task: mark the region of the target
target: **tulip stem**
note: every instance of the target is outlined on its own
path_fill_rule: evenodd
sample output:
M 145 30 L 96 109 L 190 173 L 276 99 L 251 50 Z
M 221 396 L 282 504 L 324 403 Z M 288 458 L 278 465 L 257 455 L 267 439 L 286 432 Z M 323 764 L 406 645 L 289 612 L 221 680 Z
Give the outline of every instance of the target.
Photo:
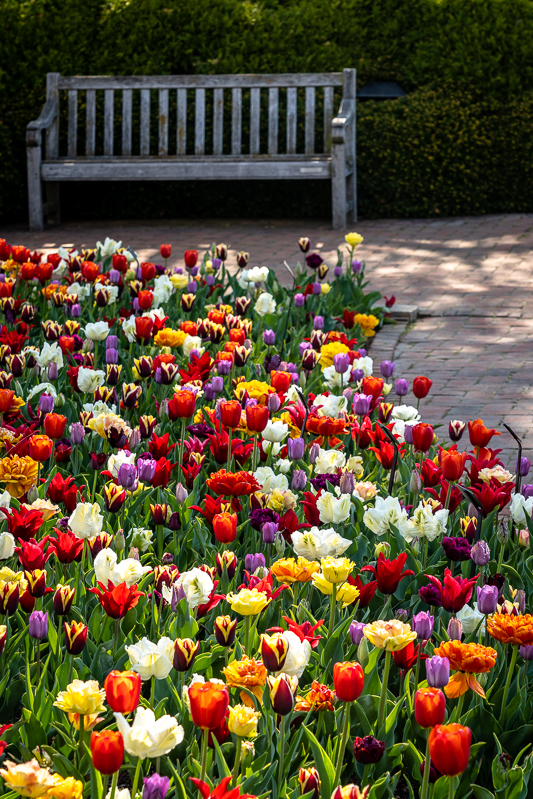
M 155 685 L 156 677 L 152 676 L 151 690 L 150 695 L 150 706 L 153 710 L 154 707 L 155 697 Z
M 512 677 L 514 670 L 519 649 L 518 645 L 513 646 L 513 650 L 510 664 L 508 669 L 506 682 L 504 687 L 504 691 L 500 711 L 501 715 L 503 715 L 506 706 L 508 693 Z
M 364 789 L 369 783 L 370 773 L 372 768 L 372 764 L 366 764 L 364 768 L 363 776 L 361 784 L 361 787 Z
M 429 730 L 428 732 L 426 744 L 426 748 L 422 786 L 420 795 L 420 799 L 427 799 L 428 795 L 431 764 L 429 744 Z
M 286 717 L 284 714 L 281 718 L 280 731 L 280 748 L 279 753 L 278 776 L 278 796 L 280 795 L 284 772 L 284 761 L 285 739 L 285 727 Z
M 117 771 L 113 774 L 110 793 L 110 799 L 114 799 L 118 781 L 119 771 Z
M 113 658 L 115 658 L 117 649 L 118 642 L 119 624 L 119 619 L 115 619 L 114 632 L 113 656 Z
M 234 787 L 236 787 L 239 775 L 241 756 L 242 746 L 242 742 L 241 737 L 237 737 L 236 750 L 235 761 L 234 765 L 232 782 Z
M 137 760 L 137 763 L 134 775 L 132 787 L 132 794 L 131 792 L 132 797 L 135 797 L 137 792 L 137 787 L 139 780 L 142 762 L 140 756 Z
M 248 615 L 246 616 L 245 617 L 245 636 L 244 649 L 247 656 L 249 657 L 249 651 L 248 653 L 249 646 L 250 624 L 250 616 Z
M 78 766 L 79 771 L 84 754 L 84 743 L 85 731 L 84 727 L 85 717 L 82 713 L 79 716 L 79 735 Z
M 226 471 L 229 472 L 231 471 L 231 467 L 232 453 L 231 449 L 232 443 L 232 435 L 233 431 L 231 427 L 228 430 L 228 449 L 227 456 Z
M 201 768 L 200 781 L 205 782 L 206 771 L 207 765 L 207 756 L 209 729 L 202 729 L 201 756 Z M 199 799 L 203 799 L 201 793 L 199 793 Z
M 336 583 L 332 583 L 332 587 L 330 616 L 329 630 L 328 639 L 332 639 L 331 638 L 333 634 L 335 621 L 336 601 Z
M 181 422 L 180 442 L 179 451 L 179 460 L 180 472 L 183 462 L 183 454 L 185 437 L 185 433 L 186 419 L 182 417 Z
M 449 779 L 448 795 L 448 799 L 454 799 L 455 792 L 454 788 L 454 784 L 455 780 L 453 776 L 450 776 Z
M 420 641 L 418 645 L 418 650 L 416 663 L 415 674 L 415 679 L 414 688 L 416 692 L 418 686 L 420 666 L 422 650 L 422 642 Z
M 391 658 L 391 652 L 388 650 L 385 651 L 385 661 L 382 681 L 382 685 L 379 705 L 376 732 L 376 736 L 377 738 L 384 721 L 386 706 L 387 689 Z
M 340 784 L 340 780 L 345 751 L 350 729 L 350 708 L 347 704 L 344 709 L 344 716 L 342 736 L 339 750 L 337 760 L 335 776 L 333 786 L 335 789 Z

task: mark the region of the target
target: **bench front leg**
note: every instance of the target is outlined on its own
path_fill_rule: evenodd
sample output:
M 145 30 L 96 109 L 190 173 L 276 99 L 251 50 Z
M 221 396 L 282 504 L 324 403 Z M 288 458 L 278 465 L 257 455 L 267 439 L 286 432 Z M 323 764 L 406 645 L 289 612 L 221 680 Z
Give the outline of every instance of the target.
M 345 126 L 344 122 L 334 118 L 332 129 L 332 226 L 334 230 L 345 229 L 347 221 L 347 197 L 346 174 L 346 154 L 344 130 Z
M 31 233 L 44 230 L 43 197 L 41 175 L 42 149 L 41 140 L 41 130 L 37 129 L 32 129 L 27 131 L 27 165 L 28 187 L 29 226 Z

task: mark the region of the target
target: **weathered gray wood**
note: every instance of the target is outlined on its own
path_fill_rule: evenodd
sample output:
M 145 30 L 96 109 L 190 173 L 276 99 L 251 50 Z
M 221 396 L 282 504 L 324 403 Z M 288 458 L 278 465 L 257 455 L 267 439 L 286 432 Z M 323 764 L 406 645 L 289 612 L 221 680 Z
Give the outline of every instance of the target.
M 213 93 L 213 155 L 222 155 L 223 151 L 223 122 L 224 100 L 224 90 L 221 88 L 216 88 Z
M 242 88 L 232 88 L 232 155 L 240 155 L 242 143 Z
M 287 159 L 283 157 L 275 159 L 246 156 L 239 158 L 224 156 L 218 158 L 199 156 L 184 156 L 157 159 L 133 157 L 128 159 L 123 157 L 90 159 L 77 158 L 72 160 L 62 159 L 42 163 L 41 173 L 43 180 L 176 180 L 253 179 L 325 179 L 331 177 L 331 160 L 318 156 Z
M 39 145 L 27 146 L 27 167 L 28 189 L 28 200 L 29 222 L 30 231 L 40 231 L 44 229 L 43 200 L 42 194 L 41 171 L 41 145 L 39 141 Z M 39 130 L 39 139 L 41 138 L 41 133 Z
M 140 156 L 150 155 L 150 112 L 151 96 L 150 89 L 141 89 L 141 109 L 140 132 Z
M 268 123 L 268 152 L 271 156 L 277 154 L 278 150 L 278 135 L 279 113 L 279 89 L 275 87 L 269 89 Z
M 331 128 L 333 115 L 334 95 L 334 88 L 330 86 L 324 88 L 324 137 L 323 146 L 325 154 L 331 152 Z
M 57 158 L 59 155 L 59 114 L 60 110 L 59 99 L 59 85 L 60 73 L 47 73 L 47 100 L 54 101 L 56 108 L 56 113 L 55 117 L 49 126 L 46 131 L 46 158 L 49 159 Z
M 343 85 L 343 73 L 290 73 L 268 74 L 198 75 L 160 76 L 76 76 L 72 77 L 60 76 L 59 89 L 106 89 L 110 88 L 119 89 L 127 88 L 138 89 L 149 88 L 153 89 L 180 88 L 229 88 L 238 87 L 242 88 L 301 87 L 339 86 Z
M 348 121 L 346 137 L 346 151 L 347 183 L 346 189 L 348 208 L 351 212 L 349 216 L 351 222 L 356 223 L 358 218 L 357 205 L 357 175 L 356 152 L 356 69 L 345 69 L 343 72 L 344 77 L 343 94 L 343 102 L 349 102 L 352 110 Z
M 164 156 L 168 155 L 168 125 L 169 103 L 169 94 L 168 89 L 159 90 L 159 145 L 158 152 L 159 156 Z
M 195 95 L 195 155 L 203 155 L 205 151 L 205 89 L 201 88 L 196 90 Z
M 86 156 L 95 156 L 96 132 L 96 95 L 95 90 L 86 90 L 86 133 L 85 150 Z
M 260 152 L 260 112 L 261 90 L 258 88 L 252 88 L 250 91 L 250 153 L 257 156 Z
M 305 154 L 313 154 L 315 150 L 315 87 L 307 87 L 305 91 Z
M 186 155 L 187 137 L 187 89 L 177 89 L 177 155 Z
M 122 156 L 131 156 L 132 152 L 132 89 L 125 89 L 122 94 Z
M 297 135 L 297 90 L 294 88 L 287 88 L 287 104 L 286 127 L 286 148 L 287 154 L 292 154 L 296 153 Z
M 77 132 L 78 110 L 78 90 L 68 90 L 68 127 L 67 150 L 68 157 L 75 157 L 77 154 Z
M 104 155 L 108 156 L 113 155 L 114 141 L 114 93 L 113 89 L 106 89 L 104 96 Z

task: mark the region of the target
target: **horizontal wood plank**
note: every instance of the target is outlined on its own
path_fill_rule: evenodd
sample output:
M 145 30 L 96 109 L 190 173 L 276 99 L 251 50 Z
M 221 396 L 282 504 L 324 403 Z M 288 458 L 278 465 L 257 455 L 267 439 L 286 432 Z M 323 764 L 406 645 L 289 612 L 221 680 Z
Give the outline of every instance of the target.
M 326 86 L 343 86 L 343 73 L 337 72 L 331 73 L 294 73 L 260 74 L 152 76 L 60 76 L 59 81 L 59 89 L 118 89 L 129 88 L 136 89 L 205 88 L 252 88 Z

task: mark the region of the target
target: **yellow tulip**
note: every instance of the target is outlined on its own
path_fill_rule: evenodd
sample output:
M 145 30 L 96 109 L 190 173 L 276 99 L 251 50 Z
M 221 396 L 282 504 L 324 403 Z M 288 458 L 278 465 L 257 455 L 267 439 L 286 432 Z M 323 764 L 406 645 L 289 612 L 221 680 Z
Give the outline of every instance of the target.
M 229 709 L 228 727 L 231 733 L 239 737 L 243 737 L 252 738 L 257 736 L 257 726 L 261 713 L 255 711 L 251 708 L 245 705 L 239 704 L 234 707 Z
M 68 713 L 77 713 L 83 715 L 93 715 L 105 710 L 104 703 L 105 691 L 99 687 L 98 682 L 93 680 L 85 682 L 79 680 L 75 680 L 68 685 L 66 690 L 59 692 L 54 705 Z
M 243 616 L 248 616 L 257 615 L 271 602 L 265 594 L 255 589 L 242 589 L 236 594 L 231 593 L 227 595 L 227 600 L 233 610 Z
M 363 236 L 355 232 L 351 232 L 345 235 L 345 240 L 347 244 L 351 247 L 355 248 L 364 241 Z
M 364 636 L 373 644 L 378 648 L 385 649 L 392 652 L 399 651 L 404 648 L 412 641 L 416 639 L 416 633 L 412 631 L 410 625 L 399 620 L 394 619 L 389 621 L 379 620 L 366 625 L 364 629 Z
M 347 578 L 354 567 L 354 563 L 345 557 L 336 558 L 329 556 L 321 560 L 322 573 L 324 577 L 328 582 L 337 584 L 346 582 Z

